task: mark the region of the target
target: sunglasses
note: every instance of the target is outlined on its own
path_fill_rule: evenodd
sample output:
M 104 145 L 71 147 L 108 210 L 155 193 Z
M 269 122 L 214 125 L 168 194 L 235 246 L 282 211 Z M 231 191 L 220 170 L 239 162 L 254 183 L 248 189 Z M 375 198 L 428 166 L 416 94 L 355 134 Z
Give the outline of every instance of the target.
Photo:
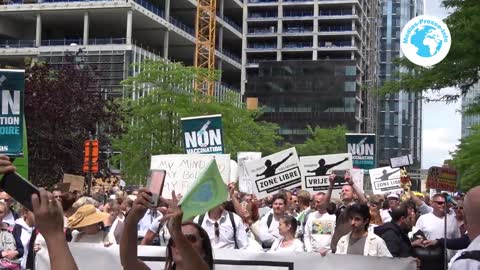
M 193 234 L 184 234 L 184 237 L 192 244 L 196 243 L 199 239 L 198 237 Z M 175 247 L 175 244 L 171 238 L 169 241 L 169 245 L 173 247 Z
M 433 201 L 437 204 L 439 205 L 443 205 L 446 203 L 442 201 Z
M 456 210 L 463 210 L 463 207 L 454 207 L 451 209 Z
M 221 236 L 220 235 L 219 225 L 218 222 L 215 222 L 214 224 L 215 236 L 217 237 Z

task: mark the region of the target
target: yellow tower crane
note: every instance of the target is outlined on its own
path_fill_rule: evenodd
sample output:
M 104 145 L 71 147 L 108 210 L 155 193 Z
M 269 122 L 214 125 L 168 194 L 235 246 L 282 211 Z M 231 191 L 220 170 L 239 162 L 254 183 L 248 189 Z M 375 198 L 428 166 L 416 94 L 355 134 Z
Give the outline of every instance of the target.
M 208 71 L 208 77 L 202 78 L 195 81 L 195 89 L 209 96 L 214 96 L 214 81 L 212 80 L 215 69 L 215 50 L 216 16 L 216 0 L 197 0 L 196 31 L 196 44 L 194 65 L 198 68 L 206 68 Z

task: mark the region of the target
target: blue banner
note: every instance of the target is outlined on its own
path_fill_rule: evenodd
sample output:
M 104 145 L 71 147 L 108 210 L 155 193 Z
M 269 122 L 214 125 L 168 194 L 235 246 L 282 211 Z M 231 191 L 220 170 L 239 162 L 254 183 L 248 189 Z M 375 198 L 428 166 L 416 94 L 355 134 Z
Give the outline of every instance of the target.
M 221 115 L 209 115 L 207 116 L 181 118 L 182 124 L 182 129 L 184 136 L 184 145 L 185 153 L 188 154 L 215 153 L 224 153 L 222 124 L 221 119 Z
M 0 117 L 0 154 L 7 155 L 13 157 L 23 156 L 24 108 L 24 84 L 25 86 L 24 70 L 16 70 L 0 69 L 0 101 L 1 106 Z

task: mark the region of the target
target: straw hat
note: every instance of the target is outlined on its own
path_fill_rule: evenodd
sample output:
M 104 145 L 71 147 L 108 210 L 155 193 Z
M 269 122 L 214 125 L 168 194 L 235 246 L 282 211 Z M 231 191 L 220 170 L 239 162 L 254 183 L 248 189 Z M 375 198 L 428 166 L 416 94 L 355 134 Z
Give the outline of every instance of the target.
M 101 222 L 107 218 L 109 214 L 101 212 L 97 212 L 97 209 L 92 205 L 88 204 L 80 207 L 72 216 L 68 218 L 67 223 L 67 227 L 74 229 L 91 225 Z

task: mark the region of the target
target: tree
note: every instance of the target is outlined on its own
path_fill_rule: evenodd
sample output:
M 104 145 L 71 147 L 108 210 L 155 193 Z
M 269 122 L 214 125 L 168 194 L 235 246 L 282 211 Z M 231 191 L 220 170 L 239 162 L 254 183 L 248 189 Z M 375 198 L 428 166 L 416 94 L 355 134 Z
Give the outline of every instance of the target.
M 261 151 L 266 155 L 277 151 L 277 146 L 281 139 L 277 132 L 278 126 L 271 123 L 255 121 L 259 115 L 259 111 L 250 111 L 244 108 L 237 94 L 232 93 L 220 98 L 214 98 L 199 94 L 192 90 L 193 80 L 199 76 L 205 76 L 207 70 L 190 67 L 186 67 L 179 63 L 171 63 L 163 61 L 148 61 L 140 64 L 142 72 L 136 76 L 127 79 L 124 83 L 130 97 L 124 100 L 124 122 L 127 132 L 115 141 L 114 147 L 123 153 L 118 157 L 122 164 L 122 174 L 128 183 L 137 183 L 144 180 L 149 172 L 150 161 L 151 155 L 183 153 L 181 126 L 180 118 L 184 117 L 215 114 L 222 114 L 222 122 L 224 134 L 225 153 L 231 153 L 234 160 L 237 151 Z
M 408 72 L 399 73 L 399 80 L 387 82 L 380 90 L 381 93 L 393 93 L 402 91 L 415 92 L 422 92 L 430 89 L 435 93 L 446 87 L 458 87 L 458 93 L 440 96 L 442 97 L 431 99 L 450 102 L 456 100 L 466 93 L 480 78 L 480 44 L 480 8 L 480 1 L 476 0 L 443 0 L 443 6 L 455 11 L 445 20 L 451 34 L 452 44 L 449 53 L 443 61 L 430 68 L 426 68 L 414 65 L 406 59 L 398 60 L 402 70 L 407 70 Z M 479 101 L 475 107 L 479 106 Z
M 89 138 L 89 134 L 96 134 L 97 123 L 108 128 L 102 131 L 99 138 L 99 142 L 102 149 L 108 148 L 110 143 L 109 137 L 120 132 L 120 119 L 119 106 L 111 99 L 106 97 L 98 91 L 98 84 L 92 71 L 88 69 L 79 69 L 71 62 L 56 68 L 44 63 L 34 63 L 26 68 L 25 103 L 25 115 L 27 128 L 29 155 L 29 179 L 37 185 L 49 187 L 61 180 L 64 173 L 83 174 L 82 169 L 84 154 L 84 140 Z
M 480 125 L 478 125 L 473 127 L 470 136 L 463 138 L 457 150 L 453 154 L 453 165 L 457 170 L 460 175 L 460 188 L 465 191 L 466 191 L 475 186 L 480 185 L 480 167 L 478 166 L 480 158 Z
M 319 128 L 318 126 L 313 129 L 308 125 L 308 130 L 311 136 L 306 140 L 304 144 L 295 145 L 296 149 L 299 156 L 320 155 L 326 154 L 345 153 L 346 151 L 346 143 L 345 134 L 349 131 L 343 126 L 338 126 L 334 128 Z

